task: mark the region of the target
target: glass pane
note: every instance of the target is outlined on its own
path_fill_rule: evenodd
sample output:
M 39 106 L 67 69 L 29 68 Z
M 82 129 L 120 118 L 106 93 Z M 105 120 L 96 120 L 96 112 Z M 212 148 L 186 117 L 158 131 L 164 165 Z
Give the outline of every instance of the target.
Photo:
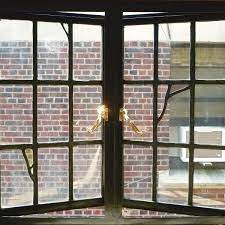
M 195 162 L 194 181 L 194 190 L 193 201 L 195 205 L 205 206 L 219 208 L 225 208 L 225 179 L 224 181 L 225 173 L 225 151 L 213 149 L 195 149 L 195 158 L 196 164 Z
M 0 85 L 0 125 L 1 123 L 0 130 L 0 140 L 1 144 L 11 144 L 28 143 L 32 143 L 32 117 L 33 119 L 32 110 L 32 85 Z
M 125 85 L 124 88 L 124 107 L 127 111 L 127 115 L 129 116 L 130 120 L 126 120 L 123 122 L 124 126 L 124 139 L 140 140 L 151 141 L 152 139 L 152 130 L 153 98 L 153 90 L 152 86 L 148 85 Z M 132 127 L 132 123 L 139 128 L 138 129 L 144 134 L 142 134 L 136 133 Z
M 188 217 L 188 215 L 180 214 L 171 213 L 155 211 L 146 210 L 136 209 L 123 208 L 122 212 L 122 216 L 126 218 L 165 218 L 184 217 Z
M 97 109 L 101 106 L 102 102 L 102 87 L 100 86 L 79 86 L 75 85 L 73 89 L 73 95 L 74 107 L 73 112 L 74 118 L 73 116 L 74 122 L 74 139 L 77 140 L 82 140 L 101 139 L 102 135 L 102 124 L 93 132 L 89 132 L 89 128 L 91 128 L 97 119 L 98 117 Z
M 188 152 L 188 149 L 172 148 L 159 148 L 158 151 L 158 196 L 157 198 L 159 202 L 163 202 L 175 204 L 187 204 L 188 190 L 188 158 L 186 158 L 186 152 Z
M 73 27 L 74 31 L 73 36 L 73 78 L 76 80 L 81 80 L 85 81 L 92 80 L 102 80 L 102 30 L 101 26 L 91 25 L 75 24 Z
M 197 22 L 196 25 L 196 75 L 197 79 L 225 79 L 225 69 L 224 65 L 225 61 L 225 40 L 224 36 L 225 32 L 225 21 L 212 21 L 210 22 Z
M 102 149 L 101 145 L 90 145 L 82 146 L 83 145 L 74 147 L 74 159 L 73 157 L 74 163 L 73 161 L 74 167 L 73 166 L 74 173 L 73 181 L 74 189 L 74 199 L 76 200 L 85 199 L 98 198 L 102 196 L 102 192 L 101 188 L 102 184 Z
M 225 145 L 225 109 L 224 105 L 225 101 L 225 86 L 221 85 L 196 85 L 195 98 L 196 103 L 195 106 L 195 143 L 200 144 L 204 144 L 211 145 L 209 144 L 220 145 Z
M 158 116 L 159 120 L 158 125 L 158 141 L 164 142 L 181 143 L 188 143 L 189 139 L 184 135 L 189 135 L 190 105 L 190 93 L 188 85 L 158 85 Z
M 5 150 L 0 152 L 0 164 L 1 186 L 1 204 L 2 208 L 8 208 L 12 207 L 29 205 L 33 204 L 33 183 L 28 173 L 27 166 L 21 150 Z
M 152 191 L 152 148 L 150 147 L 141 146 L 133 145 L 124 145 L 124 154 L 123 158 L 124 170 L 124 198 L 129 199 L 136 200 L 151 201 Z
M 153 79 L 153 67 L 154 63 L 153 61 L 154 57 L 153 39 L 154 34 L 153 31 L 153 25 L 140 25 L 136 26 L 126 26 L 124 29 L 124 80 L 148 80 Z
M 39 22 L 38 25 L 38 79 L 43 80 L 64 80 L 68 79 L 68 40 L 67 36 L 60 23 L 55 23 Z M 66 24 L 65 26 L 66 30 L 67 28 Z
M 39 203 L 47 203 L 54 202 L 67 201 L 69 193 L 69 178 L 68 148 L 64 147 L 59 148 L 57 147 L 51 148 L 42 148 L 38 149 L 38 181 L 39 199 Z
M 32 41 L 32 22 L 28 21 L 10 20 L 0 20 L 0 34 L 1 32 L 0 41 L 0 79 L 26 80 L 31 80 L 33 76 L 33 55 L 32 50 L 33 52 Z
M 158 73 L 160 79 L 189 79 L 189 68 L 190 62 L 189 58 L 190 50 L 190 23 L 168 23 L 166 24 L 159 24 L 159 56 L 158 61 L 159 59 Z
M 68 125 L 68 116 L 69 112 L 68 99 L 68 86 L 38 86 L 38 142 L 53 142 L 68 141 L 69 130 Z

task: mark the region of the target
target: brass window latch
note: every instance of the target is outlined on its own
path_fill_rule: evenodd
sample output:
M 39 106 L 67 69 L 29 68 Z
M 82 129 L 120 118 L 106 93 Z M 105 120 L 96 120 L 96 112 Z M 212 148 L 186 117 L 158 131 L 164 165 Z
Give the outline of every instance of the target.
M 104 121 L 108 121 L 108 115 L 109 111 L 107 107 L 104 106 L 106 105 L 102 105 L 97 108 L 97 118 L 93 125 L 91 127 L 87 128 L 87 131 L 92 134 L 93 133 L 97 130 L 102 123 Z M 144 132 L 137 127 L 132 121 L 128 115 L 128 113 L 126 109 L 124 108 L 120 108 L 119 116 L 119 120 L 123 122 L 126 122 L 131 129 L 137 134 L 141 136 L 145 135 L 144 134 Z
M 128 115 L 128 113 L 126 109 L 124 108 L 120 108 L 119 117 L 119 119 L 120 121 L 128 123 L 128 126 L 137 134 L 141 136 L 145 135 L 144 134 L 144 132 L 137 127 L 132 121 Z
M 87 128 L 87 131 L 92 134 L 93 132 L 97 130 L 100 125 L 102 124 L 103 120 L 106 121 L 108 121 L 108 109 L 109 108 L 105 107 L 105 105 L 102 105 L 98 107 L 97 110 L 97 118 L 93 125 L 91 127 Z

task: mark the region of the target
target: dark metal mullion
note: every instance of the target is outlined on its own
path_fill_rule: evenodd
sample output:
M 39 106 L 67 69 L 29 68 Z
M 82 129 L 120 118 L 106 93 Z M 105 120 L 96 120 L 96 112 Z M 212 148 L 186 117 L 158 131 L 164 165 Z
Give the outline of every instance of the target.
M 21 206 L 9 208 L 0 209 L 0 217 L 3 216 L 18 216 L 34 214 L 38 214 L 51 212 L 58 211 L 67 210 L 80 209 L 90 207 L 95 207 L 102 206 L 104 203 L 102 198 L 94 198 L 90 199 L 72 201 L 68 201 L 56 203 L 48 203 L 35 206 L 31 205 L 32 206 Z
M 110 144 L 108 141 L 112 134 L 110 127 L 112 126 L 110 121 L 111 119 L 111 113 L 109 113 L 108 117 L 109 120 L 106 124 L 105 122 L 103 128 L 103 132 L 104 140 L 103 138 L 104 145 L 103 150 L 104 148 L 103 163 L 103 169 L 102 173 L 103 177 L 103 184 L 102 184 L 104 188 L 102 191 L 103 191 L 103 195 L 106 213 L 107 214 L 109 209 L 111 205 L 113 192 L 112 189 L 107 188 L 109 187 L 109 186 L 113 181 L 110 175 L 109 170 L 110 172 L 110 167 L 112 167 L 112 163 L 110 159 L 110 151 L 112 150 Z M 113 76 L 109 76 L 110 71 L 111 71 L 109 67 L 110 65 L 109 57 L 110 53 L 108 53 L 108 50 L 110 46 L 109 37 L 110 39 L 109 31 L 109 27 L 107 26 L 107 22 L 104 26 L 103 33 L 103 75 L 102 73 L 103 79 L 103 83 L 104 83 L 102 91 L 103 91 L 103 99 L 105 106 L 109 108 L 111 106 L 109 96 L 110 98 L 110 92 L 108 84 L 108 82 L 110 82 L 112 78 L 111 77 Z M 106 21 L 110 21 L 110 16 L 106 11 Z M 105 79 L 107 75 L 108 79 Z
M 132 140 L 127 139 L 123 139 L 123 144 L 132 145 L 148 146 L 153 146 L 153 142 L 144 141 Z
M 38 85 L 67 85 L 71 84 L 76 85 L 102 85 L 102 81 L 98 80 L 85 81 L 69 80 L 38 80 Z
M 191 82 L 190 80 L 182 80 L 176 79 L 178 80 L 173 79 L 175 80 L 158 80 L 157 83 L 161 85 L 165 84 L 168 85 L 168 84 L 175 85 L 184 84 L 188 85 L 192 83 Z M 133 85 L 151 85 L 157 82 L 153 80 L 124 80 L 124 84 Z M 198 84 L 222 84 L 220 85 L 225 84 L 225 80 L 210 80 L 198 79 L 200 80 L 195 80 L 195 83 Z
M 109 110 L 109 121 L 105 123 L 105 138 L 104 142 L 105 148 L 105 166 L 104 195 L 106 215 L 112 215 L 117 218 L 121 215 L 122 207 L 122 197 L 123 193 L 122 186 L 122 166 L 123 160 L 122 155 L 123 151 L 122 140 L 122 124 L 119 120 L 119 110 L 123 105 L 122 98 L 123 94 L 122 65 L 122 46 L 123 48 L 122 37 L 122 12 L 117 8 L 113 8 L 113 9 L 106 11 L 106 20 L 104 32 L 104 52 L 105 56 L 104 65 L 104 86 L 105 102 Z
M 211 145 L 197 144 L 193 144 L 194 149 L 209 149 L 213 151 L 214 150 L 225 150 L 225 146 L 223 145 L 224 146 Z M 168 143 L 158 142 L 158 146 L 165 147 L 174 147 L 185 148 L 189 148 L 190 146 L 189 144 L 181 143 Z
M 73 144 L 74 146 L 83 145 L 92 145 L 103 144 L 103 141 L 101 140 L 82 140 L 80 141 L 74 141 Z
M 37 82 L 38 78 L 37 63 L 38 52 L 37 45 L 38 44 L 37 39 L 37 33 L 38 25 L 37 21 L 33 21 L 33 83 L 33 103 L 32 107 L 33 111 L 33 172 L 34 180 L 33 199 L 33 204 L 36 205 L 38 204 L 38 153 L 37 132 L 38 128 L 37 121 Z
M 158 115 L 157 117 L 158 92 L 158 48 L 158 24 L 154 24 L 154 80 L 155 82 L 153 84 L 153 147 L 152 145 L 153 153 L 153 157 L 152 176 L 152 200 L 156 202 L 157 202 L 157 147 L 158 149 L 157 142 L 157 121 Z
M 191 82 L 190 91 L 190 126 L 189 133 L 190 131 L 189 140 L 189 145 L 190 143 L 189 150 L 189 168 L 188 187 L 188 204 L 191 205 L 193 204 L 193 186 L 194 166 L 194 136 L 195 116 L 195 21 L 191 21 L 190 34 L 190 78 Z
M 195 206 L 183 205 L 166 203 L 156 202 L 139 201 L 137 200 L 133 201 L 133 200 L 126 199 L 122 202 L 124 202 L 124 207 L 130 208 L 147 210 L 164 212 L 180 214 L 188 215 L 205 216 L 225 216 L 225 210 L 223 209 L 218 209 L 207 207 Z
M 40 80 L 39 79 L 38 84 L 43 85 L 67 85 L 71 84 L 76 85 L 102 85 L 102 81 L 98 80 L 83 81 L 73 80 Z
M 114 139 L 113 160 L 113 168 L 114 172 L 113 176 L 114 184 L 114 191 L 113 210 L 116 217 L 120 217 L 122 213 L 123 187 L 123 145 L 122 141 L 123 137 L 123 126 L 121 121 L 119 121 L 119 114 L 120 110 L 123 106 L 123 49 L 124 45 L 123 40 L 122 12 L 120 8 L 114 8 L 111 15 L 113 26 L 112 35 L 115 36 L 111 39 L 113 42 L 110 48 L 113 48 L 112 52 L 113 56 L 113 62 L 110 63 L 116 64 L 112 68 L 113 70 L 111 74 L 114 81 L 114 85 L 111 91 L 111 96 L 110 100 L 113 107 L 113 135 Z
M 20 149 L 33 148 L 33 144 L 15 144 L 11 145 L 0 145 L 0 151 L 3 150 L 10 150 L 8 151 L 15 149 Z M 55 142 L 51 143 L 37 143 L 37 147 L 40 148 L 57 147 L 67 147 L 69 146 L 69 142 Z M 104 142 L 101 140 L 83 140 L 81 141 L 74 141 L 72 142 L 73 146 L 84 145 L 90 145 L 101 144 Z
M 0 13 L 0 17 L 1 19 L 30 20 L 37 20 L 41 22 L 52 22 L 59 23 L 57 22 L 66 23 L 86 24 L 95 25 L 100 25 L 104 24 L 104 16 L 98 15 L 89 15 L 79 14 L 63 13 L 43 13 L 17 12 L 11 13 L 13 12 L 5 12 L 1 11 Z
M 101 85 L 104 83 L 100 80 L 96 80 L 84 81 L 83 81 L 76 80 L 72 81 L 73 85 Z
M 33 144 L 16 144 L 14 145 L 4 145 L 0 146 L 0 151 L 3 150 L 11 150 L 20 149 L 33 148 Z M 67 147 L 69 146 L 69 142 L 57 142 L 53 143 L 38 143 L 37 146 L 39 148 L 58 147 Z M 100 145 L 104 144 L 104 141 L 102 140 L 87 140 L 89 141 L 84 140 L 81 141 L 75 141 L 73 142 L 73 146 L 86 145 Z M 158 147 L 170 147 L 185 148 L 189 148 L 189 144 L 183 143 L 176 143 L 170 142 L 172 143 L 164 142 L 159 142 L 157 143 Z M 210 145 L 198 144 L 194 144 L 194 148 L 197 149 L 209 149 L 213 151 L 214 150 L 225 150 L 225 146 Z M 149 146 L 153 146 L 153 142 L 143 141 L 139 141 L 124 139 L 123 142 L 123 144 L 127 144 L 132 145 L 132 144 L 136 145 Z
M 189 148 L 190 146 L 189 144 L 183 143 L 179 143 L 157 142 L 157 146 L 160 147 L 168 147 L 185 148 Z M 133 145 L 148 146 L 154 146 L 154 143 L 152 142 L 144 141 L 140 141 L 124 139 L 123 142 L 123 144 Z M 203 149 L 211 149 L 212 151 L 215 150 L 225 150 L 225 146 L 208 145 L 204 145 L 194 144 L 194 148 Z
M 67 80 L 38 80 L 36 81 L 37 85 L 60 85 L 58 86 L 65 85 L 69 85 L 69 81 Z M 25 85 L 33 85 L 35 81 L 31 80 L 0 80 L 0 85 L 9 84 L 13 84 L 18 85 L 16 84 Z M 124 84 L 133 85 L 152 85 L 157 82 L 153 80 L 124 80 L 123 82 Z M 175 84 L 173 85 L 184 84 L 188 85 L 192 83 L 191 82 L 190 80 L 158 80 L 157 83 L 161 85 L 166 84 Z M 103 85 L 103 81 L 99 80 L 82 81 L 75 80 L 71 81 L 74 85 Z M 195 80 L 195 84 L 216 84 L 221 85 L 225 84 L 225 80 L 210 80 L 198 79 L 200 80 Z
M 74 24 L 70 23 L 68 25 L 68 31 L 69 49 L 69 58 L 68 63 L 69 61 L 69 68 L 68 73 L 69 73 L 68 77 L 69 83 L 69 200 L 72 201 L 73 199 L 73 135 L 74 137 L 73 132 L 73 25 Z
M 164 23 L 185 22 L 189 22 L 193 20 L 200 21 L 210 21 L 215 20 L 213 21 L 224 20 L 225 18 L 225 14 L 223 13 L 213 13 L 215 14 L 209 13 L 206 13 L 202 14 L 198 14 L 174 15 L 170 15 L 162 16 L 154 14 L 139 15 L 135 15 L 125 16 L 123 20 L 123 24 L 126 26 L 131 25 L 141 25 L 155 23 Z
M 101 54 L 102 64 L 102 73 L 101 77 L 102 83 L 102 100 L 103 104 L 107 107 L 106 89 L 106 86 L 104 85 L 106 81 L 106 76 L 107 76 L 105 72 L 105 42 L 104 44 L 105 36 L 105 27 L 104 25 L 100 28 L 102 29 L 101 38 L 102 43 L 101 47 L 102 47 L 101 51 L 102 55 Z M 102 136 L 102 144 L 101 142 L 102 150 L 102 158 L 101 156 L 102 161 L 101 166 L 102 166 L 101 171 L 101 195 L 104 200 L 105 186 L 104 182 L 105 178 L 105 151 L 106 153 L 105 144 L 105 126 L 106 122 L 104 120 L 104 123 L 102 127 L 101 126 Z
M 123 83 L 129 85 L 152 85 L 156 83 L 159 84 L 188 84 L 186 85 L 190 84 L 190 81 L 188 80 L 157 80 L 159 81 L 151 80 L 124 80 Z
M 29 85 L 33 85 L 34 83 L 38 85 L 47 85 L 51 86 L 60 85 L 58 86 L 65 85 L 69 85 L 71 82 L 74 85 L 102 85 L 102 81 L 98 80 L 84 81 L 79 81 L 73 80 L 75 81 L 61 80 L 38 80 L 34 82 L 33 80 L 0 80 L 0 84 L 2 85 L 7 84 L 12 84 Z

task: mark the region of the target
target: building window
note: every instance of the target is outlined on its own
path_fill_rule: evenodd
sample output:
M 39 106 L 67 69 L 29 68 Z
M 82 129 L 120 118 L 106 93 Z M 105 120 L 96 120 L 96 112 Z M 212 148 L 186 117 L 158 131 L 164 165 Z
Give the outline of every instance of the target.
M 82 217 L 104 217 L 115 212 L 117 218 L 149 218 L 199 216 L 218 216 L 225 215 L 225 183 L 224 179 L 225 167 L 225 113 L 224 109 L 225 95 L 224 39 L 225 23 L 222 16 L 206 14 L 176 14 L 156 13 L 124 15 L 120 12 L 108 13 L 101 15 L 56 12 L 48 15 L 40 14 L 17 15 L 18 19 L 10 20 L 10 16 L 4 16 L 0 23 L 0 174 L 1 216 L 19 216 L 39 214 L 35 217 L 45 216 Z

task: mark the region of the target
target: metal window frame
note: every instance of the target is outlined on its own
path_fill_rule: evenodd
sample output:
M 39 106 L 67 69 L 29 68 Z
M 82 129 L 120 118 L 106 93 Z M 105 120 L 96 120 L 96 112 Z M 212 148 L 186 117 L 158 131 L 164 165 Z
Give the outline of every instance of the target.
M 217 14 L 213 13 L 203 14 L 193 14 L 189 13 L 185 14 L 176 14 L 164 13 L 155 15 L 148 14 L 124 16 L 123 24 L 124 26 L 137 25 L 142 25 L 146 24 L 154 26 L 154 71 L 153 80 L 149 80 L 129 81 L 125 80 L 123 84 L 136 85 L 142 85 L 151 84 L 153 87 L 153 142 L 124 140 L 124 143 L 129 144 L 145 146 L 151 146 L 153 150 L 152 181 L 152 201 L 139 201 L 128 199 L 123 199 L 123 205 L 128 208 L 142 209 L 146 210 L 159 211 L 190 215 L 207 216 L 207 215 L 218 216 L 225 216 L 225 211 L 221 209 L 197 206 L 193 206 L 193 186 L 194 164 L 194 149 L 200 149 L 202 145 L 195 144 L 194 138 L 195 116 L 195 84 L 225 84 L 224 80 L 218 80 L 196 79 L 195 74 L 195 68 L 196 22 L 209 21 L 224 20 L 224 14 Z M 157 95 L 158 91 L 158 86 L 162 84 L 166 85 L 181 84 L 185 84 L 189 86 L 190 96 L 190 116 L 189 129 L 190 131 L 189 144 L 183 144 L 159 142 L 157 135 L 157 123 L 158 117 L 157 113 L 158 97 Z M 179 23 L 182 22 L 186 22 L 190 23 L 190 76 L 189 80 L 160 80 L 158 77 L 158 44 L 159 24 L 166 23 Z M 189 164 L 188 169 L 189 173 L 188 180 L 188 205 L 183 205 L 162 203 L 157 201 L 157 151 L 158 147 L 179 147 L 189 149 Z M 219 149 L 224 150 L 225 146 L 207 145 L 203 145 L 208 149 L 215 149 L 219 147 Z
M 74 201 L 70 190 L 70 201 L 65 202 L 37 205 L 38 195 L 37 185 L 35 183 L 34 206 L 17 207 L 0 210 L 0 221 L 5 222 L 11 222 L 15 221 L 19 224 L 31 224 L 40 223 L 40 221 L 45 224 L 105 224 L 109 223 L 114 224 L 147 224 L 151 221 L 152 224 L 160 224 L 164 223 L 177 224 L 188 224 L 193 223 L 198 224 L 204 224 L 223 223 L 225 212 L 224 210 L 193 206 L 192 204 L 193 192 L 193 179 L 194 165 L 193 160 L 194 148 L 199 148 L 218 149 L 225 150 L 225 146 L 203 145 L 195 144 L 193 135 L 194 127 L 194 90 L 196 84 L 225 84 L 225 80 L 196 80 L 194 75 L 195 73 L 195 25 L 196 21 L 204 21 L 225 19 L 225 15 L 215 13 L 187 15 L 165 15 L 158 18 L 151 15 L 131 16 L 126 16 L 122 17 L 122 9 L 114 7 L 106 10 L 106 17 L 97 16 L 71 15 L 67 19 L 65 14 L 59 16 L 53 13 L 53 16 L 31 13 L 0 13 L 0 18 L 32 20 L 34 25 L 33 37 L 37 36 L 37 21 L 69 23 L 69 50 L 70 60 L 68 81 L 37 80 L 37 56 L 33 63 L 34 80 L 1 80 L 0 84 L 28 84 L 33 85 L 34 89 L 33 102 L 33 108 L 35 109 L 37 102 L 37 85 L 69 85 L 69 104 L 73 104 L 71 87 L 74 85 L 101 85 L 103 88 L 103 101 L 106 106 L 110 108 L 109 121 L 104 124 L 103 140 L 81 141 L 73 141 L 72 135 L 73 131 L 71 123 L 73 113 L 70 106 L 69 113 L 70 122 L 69 131 L 69 142 L 47 143 L 37 143 L 37 134 L 34 130 L 34 138 L 35 144 L 14 145 L 0 146 L 0 150 L 7 149 L 14 149 L 32 147 L 36 149 L 43 147 L 61 147 L 65 146 L 69 147 L 70 160 L 69 167 L 71 171 L 73 162 L 71 157 L 72 147 L 77 145 L 96 144 L 102 144 L 106 150 L 103 154 L 103 198 Z M 157 64 L 158 56 L 158 42 L 154 42 L 154 79 L 141 81 L 123 81 L 123 29 L 124 25 L 154 24 L 154 39 L 158 40 L 158 24 L 164 22 L 191 22 L 191 41 L 190 80 L 158 80 L 158 73 Z M 190 121 L 190 144 L 164 143 L 157 141 L 157 89 L 159 84 L 185 84 L 190 85 L 190 113 L 193 117 Z M 157 202 L 157 147 L 182 147 L 189 148 L 189 190 L 188 201 L 189 205 L 180 205 L 168 204 Z M 152 142 L 142 141 L 123 140 L 122 129 L 122 124 L 119 120 L 119 110 L 123 105 L 123 84 L 143 85 L 148 84 L 153 85 L 154 93 L 153 127 L 154 133 Z M 71 59 L 73 50 L 72 47 L 72 24 L 75 23 L 101 25 L 103 28 L 103 81 L 72 81 L 72 63 Z M 149 202 L 128 200 L 123 198 L 123 144 L 131 144 L 145 146 L 151 146 L 154 152 L 153 163 L 153 202 Z M 105 206 L 106 212 L 105 218 L 87 219 L 60 219 L 27 218 L 9 217 L 7 216 L 17 216 L 35 213 L 42 213 L 53 211 L 91 207 Z M 203 216 L 199 218 L 151 219 L 129 219 L 121 218 L 121 213 L 122 207 L 134 208 L 175 213 Z M 37 170 L 37 150 L 35 150 L 34 159 L 35 170 Z M 37 127 L 37 112 L 34 110 L 34 127 Z M 37 42 L 34 41 L 33 48 L 34 55 L 37 54 Z M 69 185 L 71 190 L 72 185 L 71 180 Z M 208 216 L 218 216 L 216 217 L 206 217 Z
M 35 14 L 25 13 L 13 14 L 12 17 L 5 16 L 4 13 L 0 17 L 2 18 L 22 20 L 31 20 L 33 24 L 33 80 L 0 80 L 0 85 L 32 85 L 33 89 L 33 100 L 32 104 L 33 120 L 33 137 L 32 135 L 33 143 L 31 144 L 18 144 L 0 145 L 0 150 L 12 150 L 19 149 L 21 152 L 27 148 L 31 148 L 33 151 L 33 205 L 7 208 L 0 208 L 0 217 L 5 216 L 17 216 L 48 212 L 81 208 L 86 207 L 91 207 L 102 206 L 104 203 L 103 195 L 99 198 L 79 200 L 74 200 L 73 195 L 73 147 L 81 145 L 91 145 L 96 144 L 103 145 L 103 140 L 90 140 L 74 141 L 73 134 L 73 87 L 83 85 L 90 85 L 101 86 L 103 89 L 103 84 L 102 80 L 90 81 L 77 81 L 73 79 L 73 24 L 81 24 L 98 25 L 103 28 L 104 18 L 100 16 L 87 16 L 80 14 L 65 15 L 64 13 L 46 14 Z M 69 132 L 68 141 L 65 142 L 39 143 L 37 139 L 37 87 L 43 85 L 47 85 L 52 86 L 63 85 L 68 87 L 69 109 Z M 38 77 L 38 34 L 38 22 L 51 22 L 64 23 L 68 24 L 68 32 L 66 32 L 68 39 L 68 80 L 39 80 Z M 53 203 L 48 203 L 42 204 L 38 203 L 38 149 L 46 147 L 68 147 L 69 163 L 69 167 L 68 171 L 69 177 L 69 197 L 68 201 Z

